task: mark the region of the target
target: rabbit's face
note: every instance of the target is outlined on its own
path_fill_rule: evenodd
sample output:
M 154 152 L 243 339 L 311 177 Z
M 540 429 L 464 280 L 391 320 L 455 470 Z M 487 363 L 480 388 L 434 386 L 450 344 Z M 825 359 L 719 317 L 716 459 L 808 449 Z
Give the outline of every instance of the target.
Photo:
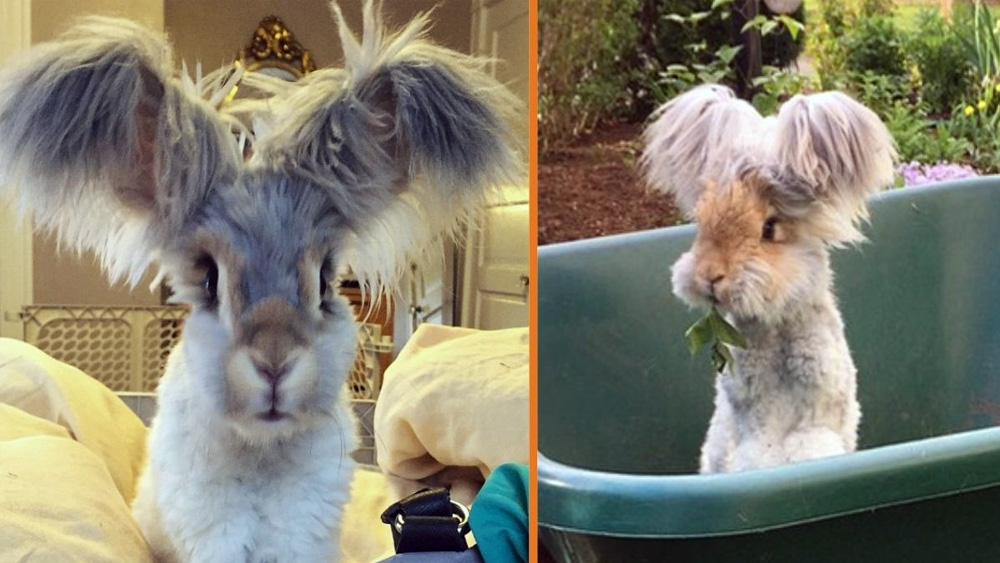
M 672 280 L 675 294 L 692 306 L 716 306 L 742 318 L 766 318 L 779 316 L 792 303 L 805 297 L 824 285 L 816 283 L 826 270 L 826 254 L 822 241 L 811 235 L 807 216 L 789 204 L 788 192 L 766 175 L 748 174 L 721 185 L 707 184 L 694 211 L 698 229 L 692 248 L 674 264 Z
M 327 199 L 315 188 L 271 175 L 265 178 L 248 177 L 241 184 L 213 192 L 197 225 L 170 252 L 165 262 L 178 300 L 194 307 L 184 337 L 188 360 L 199 363 L 205 371 L 195 378 L 219 413 L 248 439 L 263 441 L 288 434 L 331 415 L 353 359 L 356 341 L 355 326 L 350 307 L 329 285 L 334 278 L 336 245 L 341 231 L 337 214 L 330 211 Z

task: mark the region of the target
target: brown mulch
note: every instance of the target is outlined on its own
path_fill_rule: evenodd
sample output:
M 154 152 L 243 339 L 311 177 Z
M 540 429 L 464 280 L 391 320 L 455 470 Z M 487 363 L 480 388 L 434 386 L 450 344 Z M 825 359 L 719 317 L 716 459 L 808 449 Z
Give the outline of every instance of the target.
M 606 126 L 564 148 L 549 151 L 541 156 L 538 169 L 538 241 L 540 245 L 676 225 L 678 214 L 669 196 L 647 192 L 636 170 L 636 162 L 641 151 L 641 124 L 624 123 Z

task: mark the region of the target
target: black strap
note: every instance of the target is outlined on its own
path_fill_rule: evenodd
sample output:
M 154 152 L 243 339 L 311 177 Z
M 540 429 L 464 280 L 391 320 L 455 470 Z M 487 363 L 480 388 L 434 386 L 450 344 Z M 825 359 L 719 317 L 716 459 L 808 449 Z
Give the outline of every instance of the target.
M 392 530 L 396 553 L 447 551 L 460 552 L 468 548 L 458 520 L 454 516 L 448 490 L 443 488 L 427 488 L 405 498 L 389 507 L 381 516 L 381 520 L 390 526 Z M 401 514 L 403 525 L 397 526 L 398 518 Z

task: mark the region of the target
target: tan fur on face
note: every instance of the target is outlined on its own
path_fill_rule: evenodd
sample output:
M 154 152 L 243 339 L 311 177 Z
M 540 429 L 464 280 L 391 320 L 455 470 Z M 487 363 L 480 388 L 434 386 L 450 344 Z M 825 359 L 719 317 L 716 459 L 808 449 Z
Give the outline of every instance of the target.
M 324 259 L 329 249 L 318 249 L 312 246 L 298 262 L 299 284 L 299 296 L 300 302 L 306 304 L 316 318 L 321 317 L 319 306 L 321 299 L 321 289 L 319 285 L 321 271 Z M 327 278 L 328 283 L 333 280 Z
M 284 366 L 296 349 L 306 347 L 309 342 L 303 330 L 303 322 L 299 322 L 299 313 L 288 303 L 281 299 L 268 299 L 253 308 L 248 318 L 241 324 L 238 342 L 250 349 L 250 357 L 261 367 L 277 370 Z
M 185 253 L 189 256 L 207 255 L 214 260 L 219 270 L 217 293 L 220 308 L 219 313 L 220 317 L 230 331 L 235 330 L 234 321 L 241 316 L 246 306 L 240 283 L 246 264 L 246 258 L 233 250 L 224 238 L 208 230 L 201 230 L 193 238 L 190 249 Z M 206 271 L 191 264 L 184 269 L 184 284 L 200 290 L 204 282 Z
M 711 281 L 723 277 L 715 285 L 715 295 L 723 305 L 739 296 L 735 294 L 746 289 L 746 272 L 749 267 L 757 271 L 766 270 L 766 285 L 755 289 L 770 301 L 786 290 L 789 280 L 797 274 L 796 262 L 787 259 L 787 249 L 797 238 L 797 225 L 792 219 L 780 217 L 775 225 L 773 241 L 765 241 L 762 237 L 764 225 L 768 218 L 777 216 L 776 211 L 764 197 L 770 187 L 754 174 L 721 186 L 709 181 L 694 211 L 699 230 L 692 248 L 695 263 L 694 271 L 699 280 L 697 285 L 710 294 Z

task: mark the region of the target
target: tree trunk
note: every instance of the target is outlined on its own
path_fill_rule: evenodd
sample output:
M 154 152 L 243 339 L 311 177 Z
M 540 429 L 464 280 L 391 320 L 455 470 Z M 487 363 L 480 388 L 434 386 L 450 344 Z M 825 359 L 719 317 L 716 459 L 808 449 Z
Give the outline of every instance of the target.
M 731 24 L 731 35 L 733 44 L 743 46 L 735 58 L 736 92 L 739 97 L 749 101 L 756 94 L 756 89 L 753 85 L 753 79 L 761 75 L 762 65 L 761 37 L 758 29 L 751 29 L 742 34 L 741 30 L 744 25 L 755 18 L 759 13 L 759 0 L 737 0 L 733 3 L 730 20 Z

